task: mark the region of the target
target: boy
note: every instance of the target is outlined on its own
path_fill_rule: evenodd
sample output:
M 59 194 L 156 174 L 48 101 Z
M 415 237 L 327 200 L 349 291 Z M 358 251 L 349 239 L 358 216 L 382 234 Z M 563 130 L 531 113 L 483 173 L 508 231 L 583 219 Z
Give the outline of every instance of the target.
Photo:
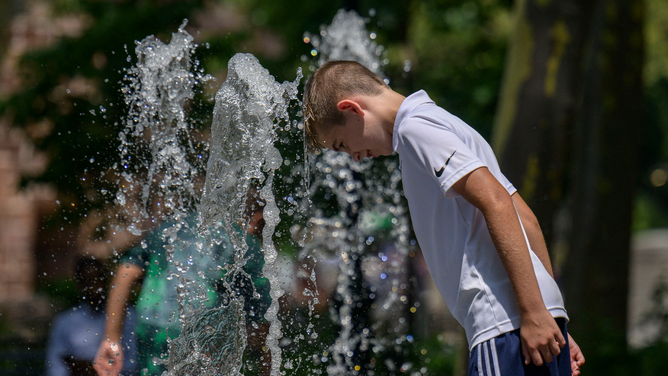
M 490 146 L 477 132 L 459 119 L 434 104 L 423 90 L 405 97 L 392 90 L 376 75 L 354 61 L 332 61 L 321 67 L 307 83 L 304 98 L 304 111 L 307 146 L 312 150 L 319 147 L 349 153 L 354 160 L 389 155 L 395 151 L 399 154 L 404 191 L 408 203 L 415 232 L 434 280 L 453 315 L 465 327 L 470 351 L 469 375 L 578 375 L 585 360 L 579 348 L 566 331 L 567 316 L 560 292 L 554 280 L 546 245 L 536 218 L 512 185 L 502 174 Z

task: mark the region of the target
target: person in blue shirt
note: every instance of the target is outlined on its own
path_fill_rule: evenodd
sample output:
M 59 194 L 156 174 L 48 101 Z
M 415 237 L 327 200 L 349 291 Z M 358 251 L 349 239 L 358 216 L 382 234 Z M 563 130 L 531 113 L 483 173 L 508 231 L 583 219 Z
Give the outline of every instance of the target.
M 95 258 L 80 256 L 77 260 L 75 270 L 75 282 L 81 293 L 81 302 L 56 316 L 53 322 L 47 349 L 46 362 L 46 376 L 94 375 L 92 363 L 104 335 L 106 291 L 107 282 L 104 264 Z M 136 321 L 136 315 L 129 307 L 126 311 L 126 319 L 123 326 L 121 345 L 126 356 L 122 369 L 122 375 L 135 375 L 137 370 L 136 353 L 136 343 L 134 333 Z

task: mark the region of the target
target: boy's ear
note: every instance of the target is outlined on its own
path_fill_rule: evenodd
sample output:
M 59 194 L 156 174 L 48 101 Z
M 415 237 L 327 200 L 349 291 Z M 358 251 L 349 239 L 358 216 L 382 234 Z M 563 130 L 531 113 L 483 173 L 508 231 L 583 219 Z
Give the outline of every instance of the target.
M 362 117 L 364 116 L 364 112 L 359 104 L 355 101 L 348 99 L 344 99 L 337 103 L 337 109 L 342 112 L 350 112 Z

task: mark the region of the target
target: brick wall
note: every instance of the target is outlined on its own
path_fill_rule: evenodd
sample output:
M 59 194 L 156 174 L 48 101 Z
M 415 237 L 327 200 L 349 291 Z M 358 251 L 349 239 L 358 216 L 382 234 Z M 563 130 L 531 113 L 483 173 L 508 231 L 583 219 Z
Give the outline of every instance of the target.
M 36 261 L 33 255 L 33 251 L 37 234 L 38 209 L 42 202 L 54 199 L 54 193 L 47 188 L 35 186 L 25 189 L 19 188 L 21 174 L 35 167 L 35 161 L 44 161 L 31 148 L 29 143 L 19 130 L 10 130 L 6 124 L 0 123 L 0 301 L 30 298 L 33 293 L 35 277 Z

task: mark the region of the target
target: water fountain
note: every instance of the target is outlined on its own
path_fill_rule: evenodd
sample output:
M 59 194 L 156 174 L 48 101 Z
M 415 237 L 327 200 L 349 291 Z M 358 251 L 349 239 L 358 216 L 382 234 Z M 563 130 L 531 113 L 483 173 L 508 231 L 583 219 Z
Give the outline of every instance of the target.
M 233 301 L 222 307 L 215 307 L 210 282 L 220 278 L 220 269 L 226 260 L 225 250 L 229 249 L 229 241 L 220 236 L 216 240 L 218 247 L 209 246 L 211 240 L 197 235 L 197 222 L 192 214 L 199 199 L 196 186 L 203 172 L 203 150 L 207 147 L 203 141 L 196 142 L 195 125 L 186 115 L 185 106 L 194 96 L 194 88 L 211 78 L 203 73 L 198 61 L 193 64 L 192 55 L 196 47 L 191 36 L 184 30 L 185 21 L 167 45 L 152 35 L 136 44 L 137 65 L 127 70 L 126 83 L 123 89 L 129 110 L 124 131 L 119 134 L 121 163 L 115 167 L 123 182 L 116 196 L 116 203 L 124 209 L 129 222 L 128 230 L 138 236 L 147 227 L 146 222 L 164 223 L 161 233 L 163 248 L 153 251 L 166 253 L 166 301 L 150 306 L 140 300 L 138 308 L 141 317 L 156 327 L 165 328 L 182 328 L 181 335 L 171 343 L 169 360 L 156 358 L 154 363 L 168 363 L 170 375 L 201 374 L 220 375 L 221 359 L 238 359 L 231 362 L 230 375 L 237 374 L 241 364 L 241 355 L 245 347 L 245 330 L 241 303 Z M 178 307 L 178 312 L 172 312 L 170 307 Z M 150 247 L 144 239 L 142 247 Z
M 293 229 L 302 247 L 301 260 L 314 260 L 325 242 L 340 261 L 337 293 L 341 304 L 331 312 L 341 328 L 338 338 L 331 344 L 321 343 L 319 353 L 284 362 L 280 342 L 283 334 L 278 301 L 285 292 L 280 288 L 276 262 L 278 254 L 272 239 L 281 215 L 273 192 L 277 169 L 285 162 L 275 145 L 279 123 L 290 132 L 299 132 L 299 121 L 290 119 L 290 107 L 298 104 L 297 96 L 301 71 L 293 82 L 278 83 L 251 54 L 237 54 L 229 62 L 227 79 L 216 95 L 204 193 L 199 201 L 197 183 L 202 175 L 207 143 L 202 140 L 193 142 L 193 124 L 189 123 L 184 110 L 185 103 L 193 98 L 194 87 L 210 79 L 191 57 L 196 46 L 183 24 L 168 45 L 151 36 L 137 43 L 138 64 L 129 70 L 125 89 L 129 112 L 125 129 L 120 135 L 121 162 L 117 167 L 124 183 L 117 195 L 117 204 L 128 208 L 129 231 L 139 234 L 145 221 L 151 217 L 151 205 L 160 204 L 159 220 L 165 220 L 168 212 L 174 228 L 167 231 L 165 251 L 173 269 L 170 276 L 176 286 L 180 307 L 177 319 L 182 329 L 180 336 L 172 341 L 168 359 L 156 360 L 170 365 L 166 376 L 193 374 L 218 375 L 240 375 L 246 338 L 243 294 L 228 294 L 224 304 L 212 306 L 210 291 L 205 281 L 225 270 L 221 281 L 225 290 L 234 290 L 233 280 L 244 272 L 248 248 L 242 231 L 249 223 L 246 208 L 248 193 L 258 182 L 265 223 L 263 231 L 264 276 L 270 280 L 272 302 L 265 316 L 270 324 L 266 345 L 271 353 L 271 376 L 286 374 L 281 368 L 296 369 L 304 361 L 308 374 L 320 374 L 322 362 L 329 362 L 326 371 L 328 375 L 373 374 L 371 360 L 374 354 L 391 351 L 412 338 L 407 332 L 408 322 L 403 313 L 411 302 L 408 298 L 405 267 L 410 247 L 407 215 L 401 202 L 400 177 L 396 159 L 392 158 L 356 163 L 347 155 L 324 152 L 308 163 L 306 169 L 294 168 L 293 173 L 312 177 L 304 192 L 294 192 L 290 197 L 294 202 L 304 196 L 324 197 L 330 209 L 312 203 L 314 211 L 308 226 L 294 225 Z M 305 34 L 305 39 L 312 43 L 321 64 L 328 59 L 355 59 L 382 75 L 382 47 L 371 41 L 363 19 L 353 12 L 339 11 L 331 26 L 323 28 L 318 35 Z M 183 227 L 193 232 L 198 251 L 197 256 L 184 258 L 179 253 L 183 240 L 176 235 Z M 314 270 L 310 270 L 309 277 L 314 284 L 302 293 L 309 298 L 309 320 L 318 301 Z M 411 368 L 399 359 L 389 356 L 385 367 L 398 372 Z M 316 340 L 319 333 L 310 320 L 298 337 Z M 363 263 L 375 265 L 374 276 L 364 275 Z M 303 210 L 290 216 L 303 216 L 309 201 L 295 205 Z M 191 212 L 199 204 L 199 223 L 194 221 Z M 222 256 L 214 251 L 217 246 L 230 251 Z M 382 328 L 391 335 L 376 335 Z M 324 237 L 313 236 L 325 228 Z M 371 318 L 382 320 L 372 325 Z
M 252 180 L 259 180 L 262 185 L 260 196 L 265 202 L 263 213 L 265 221 L 262 238 L 268 240 L 263 243 L 264 264 L 263 273 L 270 281 L 272 302 L 265 316 L 270 323 L 267 345 L 271 352 L 271 375 L 281 375 L 281 351 L 278 342 L 282 335 L 281 322 L 278 318 L 278 299 L 285 293 L 280 289 L 276 267 L 277 251 L 272 241 L 274 230 L 280 220 L 279 213 L 273 193 L 274 172 L 283 162 L 279 151 L 273 146 L 276 139 L 275 125 L 280 119 L 289 123 L 288 108 L 293 100 L 297 100 L 298 85 L 301 78 L 301 71 L 293 82 L 277 83 L 267 70 L 262 67 L 254 56 L 247 54 L 236 54 L 229 62 L 227 79 L 217 94 L 212 127 L 212 144 L 204 193 L 200 208 L 202 221 L 201 228 L 207 230 L 222 221 L 228 234 L 237 234 L 232 223 L 243 222 L 242 228 L 247 226 L 244 214 L 246 196 Z M 233 267 L 230 274 L 241 273 L 247 247 L 241 236 L 230 235 L 235 251 Z
M 408 304 L 408 287 L 405 279 L 409 245 L 409 231 L 408 220 L 402 200 L 398 163 L 395 158 L 385 158 L 375 162 L 366 159 L 356 164 L 349 155 L 324 150 L 313 162 L 316 177 L 312 178 L 310 196 L 318 196 L 318 191 L 325 191 L 324 196 L 334 197 L 336 210 L 329 214 L 316 209 L 310 225 L 326 227 L 335 244 L 330 246 L 339 260 L 340 271 L 337 290 L 341 304 L 331 315 L 341 324 L 340 335 L 328 349 L 334 361 L 327 369 L 328 375 L 373 374 L 370 354 L 385 351 L 406 340 L 408 323 L 403 306 Z M 339 10 L 330 26 L 323 26 L 318 34 L 306 33 L 303 38 L 314 46 L 312 54 L 317 57 L 313 70 L 330 60 L 355 60 L 383 77 L 382 68 L 387 62 L 382 58 L 383 48 L 374 41 L 375 33 L 367 32 L 365 20 L 353 11 Z M 381 325 L 372 325 L 372 315 L 374 319 L 385 318 L 393 333 L 389 336 L 377 335 Z M 378 271 L 364 276 L 363 263 L 375 263 Z M 391 370 L 402 366 L 400 359 L 391 360 L 389 355 L 387 367 Z M 322 239 L 314 239 L 306 249 L 322 247 Z M 375 284 L 370 281 L 377 276 L 382 276 Z M 385 291 L 378 291 L 387 285 L 391 287 Z M 309 251 L 301 253 L 305 257 L 309 256 Z M 371 313 L 374 305 L 379 307 Z M 379 304 L 373 303 L 375 297 Z
M 192 100 L 195 86 L 209 79 L 191 59 L 196 46 L 192 37 L 184 30 L 185 22 L 167 45 L 151 35 L 136 44 L 138 63 L 128 71 L 124 90 L 129 111 L 125 130 L 120 135 L 121 164 L 116 166 L 123 181 L 116 200 L 118 205 L 127 208 L 126 215 L 130 218 L 129 231 L 140 235 L 146 220 L 169 221 L 172 227 L 166 230 L 165 246 L 171 271 L 168 278 L 175 284 L 180 308 L 178 316 L 169 318 L 180 322 L 181 335 L 172 341 L 168 360 L 158 360 L 169 364 L 168 375 L 204 374 L 219 375 L 238 375 L 241 368 L 246 336 L 243 293 L 229 294 L 223 306 L 210 308 L 210 287 L 205 283 L 222 270 L 227 270 L 221 279 L 224 290 L 234 290 L 233 281 L 243 274 L 248 248 L 243 231 L 249 224 L 246 203 L 252 180 L 259 183 L 259 197 L 264 205 L 262 238 L 272 239 L 274 230 L 280 219 L 273 193 L 274 172 L 283 162 L 279 151 L 273 146 L 276 138 L 275 127 L 279 121 L 289 121 L 287 108 L 297 97 L 300 72 L 294 82 L 278 83 L 251 54 L 237 54 L 229 62 L 227 79 L 218 92 L 213 117 L 211 144 L 200 214 L 201 224 L 194 222 L 191 213 L 199 200 L 196 185 L 202 174 L 200 160 L 206 147 L 204 140 L 195 145 L 191 137 L 193 126 L 187 119 L 184 108 L 187 101 Z M 272 302 L 265 316 L 270 324 L 266 343 L 271 352 L 271 375 L 281 375 L 281 351 L 278 342 L 281 337 L 281 323 L 278 317 L 278 300 L 284 292 L 278 287 L 278 275 L 275 266 L 277 252 L 271 240 L 262 245 L 264 260 L 263 275 L 270 280 Z M 181 227 L 198 236 L 186 240 L 197 242 L 197 254 L 183 254 Z M 221 245 L 232 252 L 222 257 L 214 250 Z M 151 204 L 163 207 L 152 211 Z

